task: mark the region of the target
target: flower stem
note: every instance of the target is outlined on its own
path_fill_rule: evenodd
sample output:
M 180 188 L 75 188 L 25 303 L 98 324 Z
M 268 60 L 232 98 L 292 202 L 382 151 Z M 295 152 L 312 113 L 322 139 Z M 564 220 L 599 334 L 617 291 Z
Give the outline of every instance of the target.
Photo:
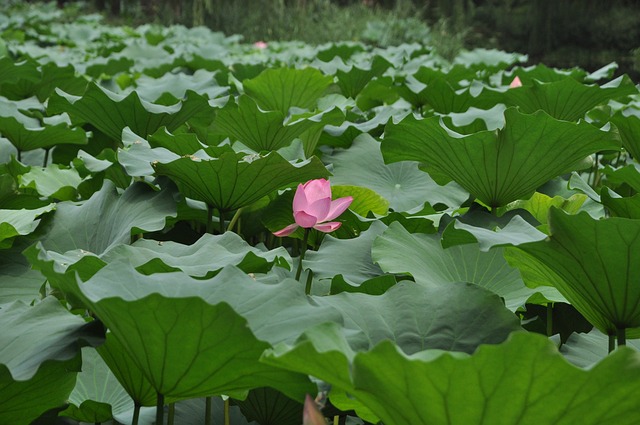
M 222 234 L 225 232 L 224 218 L 224 214 L 222 210 L 218 210 L 219 212 L 219 217 L 220 221 L 219 226 L 219 233 Z
M 228 226 L 227 225 L 227 230 L 232 230 L 239 218 L 242 213 L 243 209 L 244 208 L 239 208 L 235 213 L 230 222 Z M 240 233 L 238 232 L 237 232 L 235 233 Z
M 230 425 L 230 416 L 229 412 L 230 404 L 230 399 L 228 398 L 227 397 L 224 401 L 224 425 Z
M 549 302 L 548 304 L 547 302 L 547 307 L 546 312 L 547 310 L 546 327 L 546 332 L 547 336 L 552 336 L 553 334 L 553 303 Z
M 207 204 L 207 214 L 206 229 L 206 233 L 212 234 L 213 232 L 213 217 L 212 219 L 213 212 L 213 208 L 211 205 Z
M 310 228 L 305 228 L 305 230 L 301 248 L 299 259 L 298 267 L 296 273 L 295 279 L 299 281 L 302 271 L 302 264 L 307 248 L 308 241 L 308 237 L 310 232 Z
M 306 295 L 310 295 L 311 288 L 313 277 L 313 273 L 311 269 L 309 269 L 306 282 L 305 289 L 305 293 Z

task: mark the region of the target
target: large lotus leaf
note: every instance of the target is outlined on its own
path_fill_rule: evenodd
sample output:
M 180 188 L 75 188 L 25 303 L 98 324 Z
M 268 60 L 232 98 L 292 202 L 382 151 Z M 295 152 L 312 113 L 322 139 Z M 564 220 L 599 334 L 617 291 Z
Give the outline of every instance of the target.
M 457 245 L 469 243 L 478 243 L 479 249 L 486 252 L 494 248 L 500 246 L 518 246 L 525 243 L 544 240 L 547 235 L 534 227 L 520 215 L 515 215 L 502 227 L 489 228 L 482 226 L 482 222 L 477 225 L 468 224 L 457 218 L 448 224 L 443 233 L 442 242 L 442 246 L 446 248 Z M 488 223 L 492 227 L 493 223 Z M 508 216 L 502 216 L 506 219 Z
M 106 334 L 106 339 L 105 343 L 96 348 L 102 360 L 108 367 L 110 372 L 117 380 L 123 389 L 124 389 L 135 405 L 144 406 L 155 406 L 157 396 L 155 391 L 140 369 L 136 366 L 134 361 L 120 341 L 116 337 L 110 332 Z
M 81 357 L 80 353 L 71 359 L 64 361 L 47 361 L 41 364 L 36 374 L 28 380 L 15 380 L 5 365 L 0 364 L 0 423 L 15 425 L 29 425 L 42 414 L 48 410 L 59 407 L 63 407 L 75 384 L 77 372 L 81 369 Z
M 383 233 L 386 227 L 381 221 L 374 221 L 368 229 L 353 239 L 338 239 L 330 235 L 326 235 L 318 251 L 308 251 L 303 262 L 304 267 L 312 270 L 315 277 L 322 279 L 331 279 L 340 273 L 346 281 L 353 285 L 358 285 L 371 278 L 384 274 L 381 268 L 374 263 L 371 256 L 371 247 L 376 237 Z
M 565 357 L 569 361 L 573 364 L 579 367 L 586 368 L 590 367 L 602 360 L 609 354 L 608 349 L 610 337 L 602 333 L 595 328 L 588 333 L 572 333 L 564 344 L 560 346 L 559 350 Z M 640 351 L 640 341 L 636 340 L 629 340 L 627 345 Z
M 343 95 L 355 99 L 364 87 L 372 80 L 382 75 L 392 64 L 381 56 L 377 55 L 373 57 L 373 58 L 369 67 L 363 68 L 354 65 L 348 70 L 336 70 L 337 84 L 341 90 Z
M 446 249 L 441 248 L 439 235 L 411 234 L 398 223 L 392 223 L 389 227 L 374 243 L 372 251 L 373 258 L 384 271 L 392 273 L 410 273 L 416 282 L 425 285 L 440 285 L 455 282 L 469 282 L 493 292 L 503 298 L 507 308 L 514 311 L 523 306 L 536 291 L 525 286 L 517 269 L 510 267 L 503 257 L 503 249 L 499 248 L 483 253 L 477 244 L 461 245 Z M 549 293 L 543 293 L 547 298 L 554 295 Z M 538 288 L 541 292 L 544 288 Z
M 13 240 L 16 236 L 29 234 L 34 231 L 40 222 L 40 220 L 36 218 L 55 209 L 55 203 L 44 207 L 32 210 L 25 209 L 15 210 L 0 209 L 0 248 L 9 248 L 13 244 Z
M 14 380 L 28 380 L 34 376 L 43 362 L 50 361 L 65 361 L 74 358 L 79 352 L 79 338 L 91 339 L 91 326 L 80 317 L 69 313 L 58 301 L 55 297 L 49 297 L 31 307 L 19 301 L 9 304 L 4 304 L 0 310 L 0 321 L 3 331 L 0 337 L 0 363 L 6 366 Z
M 557 120 L 540 111 L 530 115 L 521 113 L 512 107 L 505 111 L 505 127 L 497 132 L 485 131 L 462 137 L 454 136 L 441 126 L 437 117 L 421 120 L 410 116 L 397 124 L 388 124 L 381 149 L 386 162 L 413 160 L 425 162 L 428 167 L 453 179 L 484 203 L 493 208 L 505 205 L 518 199 L 530 197 L 537 188 L 554 177 L 574 169 L 587 156 L 598 151 L 620 149 L 616 133 L 602 131 L 584 122 L 576 124 Z
M 136 91 L 142 99 L 152 102 L 156 102 L 163 94 L 168 93 L 179 99 L 183 98 L 188 90 L 201 94 L 206 94 L 209 99 L 213 99 L 225 94 L 229 91 L 229 87 L 222 87 L 218 85 L 214 77 L 215 73 L 202 69 L 198 69 L 191 75 L 183 73 L 168 73 L 159 78 L 153 78 L 143 75 L 136 80 Z
M 88 122 L 115 141 L 120 141 L 122 130 L 126 127 L 130 127 L 133 132 L 146 137 L 164 126 L 171 132 L 196 115 L 210 110 L 210 106 L 205 98 L 191 91 L 187 92 L 186 98 L 182 101 L 169 106 L 158 105 L 142 101 L 135 91 L 125 97 L 105 90 L 94 84 L 90 84 L 82 97 L 70 95 L 58 90 L 51 96 L 48 102 L 48 113 L 59 113 L 68 112 L 73 122 Z
M 36 167 L 32 167 L 30 171 L 19 176 L 19 180 L 21 189 L 32 189 L 40 195 L 47 198 L 65 201 L 77 200 L 78 194 L 78 188 L 84 180 L 74 168 L 66 168 L 57 164 L 52 164 L 44 168 Z
M 529 114 L 541 109 L 551 116 L 559 120 L 574 121 L 584 117 L 585 113 L 594 107 L 609 100 L 639 93 L 635 85 L 627 76 L 623 76 L 602 86 L 581 84 L 571 77 L 563 80 L 550 83 L 543 83 L 533 80 L 533 85 L 509 90 L 504 94 L 506 105 L 518 106 L 522 112 Z
M 549 215 L 549 223 L 551 234 L 548 240 L 521 245 L 518 247 L 540 262 L 561 278 L 555 282 L 558 289 L 574 307 L 601 331 L 607 334 L 615 334 L 617 330 L 640 327 L 640 287 L 636 284 L 640 279 L 640 221 L 622 218 L 612 218 L 601 220 L 595 220 L 586 213 L 575 215 L 568 215 L 553 207 Z
M 75 387 L 69 396 L 70 406 L 60 415 L 70 417 L 81 422 L 106 422 L 117 417 L 121 423 L 125 417 L 128 423 L 133 415 L 134 403 L 125 390 L 120 384 L 113 373 L 94 348 L 85 346 L 82 350 L 82 371 L 78 375 Z
M 137 267 L 142 266 L 146 270 L 161 269 L 158 263 L 162 263 L 163 267 L 174 271 L 181 270 L 193 277 L 205 277 L 218 271 L 228 265 L 235 265 L 247 273 L 251 272 L 255 273 L 268 271 L 275 262 L 280 260 L 287 264 L 291 261 L 288 252 L 282 247 L 267 251 L 251 246 L 238 235 L 232 232 L 226 232 L 220 235 L 205 234 L 194 243 L 190 245 L 185 245 L 171 241 L 157 241 L 145 239 L 140 239 L 132 245 L 122 245 L 114 248 L 101 258 L 105 261 L 110 262 L 120 258 L 127 258 L 131 264 Z
M 169 162 L 179 158 L 180 155 L 165 147 L 152 147 L 148 141 L 134 133 L 129 128 L 125 128 L 122 132 L 122 140 L 124 147 L 118 149 L 117 159 L 128 175 L 135 177 L 150 176 L 154 175 L 154 169 L 151 164 L 155 161 L 164 162 Z M 190 155 L 196 151 L 191 151 L 183 155 Z
M 157 392 L 173 400 L 221 394 L 236 394 L 256 387 L 271 386 L 298 400 L 313 389 L 306 377 L 289 373 L 258 363 L 259 356 L 271 345 L 257 338 L 252 328 L 262 326 L 262 333 L 269 324 L 258 325 L 255 318 L 247 320 L 233 309 L 219 293 L 232 288 L 237 293 L 244 279 L 246 285 L 260 285 L 236 269 L 230 269 L 207 281 L 195 280 L 182 273 L 166 273 L 142 276 L 129 266 L 111 263 L 79 287 L 84 300 L 124 347 Z M 256 304 L 251 291 L 243 291 L 244 305 L 240 303 L 241 311 L 249 303 L 253 304 L 247 315 L 259 315 L 262 321 L 282 318 L 284 310 L 294 302 L 290 296 L 288 302 L 279 297 L 276 311 L 272 310 L 275 302 L 264 298 L 265 291 L 270 291 L 269 296 L 289 283 L 257 291 L 260 304 Z M 287 321 L 293 323 L 300 320 L 298 309 L 293 308 L 284 314 Z M 271 334 L 283 332 L 275 329 Z M 256 312 L 258 305 L 263 311 Z M 227 295 L 232 299 L 238 295 Z
M 262 361 L 315 376 L 345 390 L 374 413 L 387 425 L 490 424 L 529 424 L 551 423 L 568 425 L 576 423 L 596 425 L 606 423 L 633 424 L 640 420 L 640 407 L 630 395 L 640 390 L 640 354 L 626 347 L 613 353 L 590 370 L 583 370 L 569 364 L 546 337 L 534 334 L 516 332 L 502 345 L 483 345 L 472 355 L 429 350 L 410 355 L 404 353 L 390 341 L 384 341 L 369 352 L 352 354 L 330 339 L 340 335 L 318 332 L 302 340 L 293 348 L 281 346 L 267 353 Z M 326 367 L 329 358 L 336 362 Z
M 285 121 L 286 115 L 279 111 L 262 111 L 253 99 L 244 95 L 239 97 L 237 105 L 229 103 L 217 113 L 214 130 L 216 133 L 227 136 L 231 136 L 256 152 L 276 150 L 289 145 L 294 139 L 313 127 L 321 127 L 327 124 L 337 125 L 341 123 L 342 113 L 337 109 L 313 115 L 295 116 Z
M 152 164 L 158 174 L 167 175 L 176 182 L 182 194 L 187 197 L 204 202 L 209 205 L 223 211 L 234 210 L 251 204 L 272 192 L 292 183 L 301 182 L 316 178 L 327 177 L 329 173 L 323 164 L 315 157 L 303 162 L 291 163 L 274 151 L 264 155 L 245 155 L 241 153 L 227 152 L 216 158 L 201 158 L 194 156 L 183 158 L 167 163 L 159 162 Z
M 382 216 L 388 212 L 389 202 L 384 198 L 374 191 L 368 188 L 359 186 L 337 185 L 332 185 L 332 195 L 333 199 L 349 196 L 353 196 L 353 201 L 349 206 L 349 210 L 365 218 L 370 212 Z
M 25 61 L 16 63 L 8 56 L 0 57 L 0 86 L 9 86 L 17 84 L 21 80 L 36 81 L 40 78 L 40 74 L 37 69 L 37 64 L 32 61 Z M 2 87 L 3 94 L 6 88 Z
M 0 304 L 8 303 L 19 300 L 25 303 L 30 303 L 34 300 L 40 297 L 39 290 L 45 281 L 45 277 L 38 271 L 34 270 L 22 253 L 31 243 L 29 241 L 17 240 L 10 249 L 3 250 L 0 256 Z
M 279 111 L 286 116 L 292 106 L 307 109 L 315 109 L 316 102 L 322 96 L 333 81 L 333 77 L 324 75 L 316 69 L 312 68 L 299 69 L 283 68 L 267 69 L 255 78 L 242 82 L 245 93 L 254 99 L 261 109 L 268 111 Z
M 281 393 L 271 388 L 266 387 L 251 390 L 245 400 L 240 401 L 232 400 L 231 403 L 237 405 L 248 421 L 254 421 L 261 425 L 300 425 L 300 421 L 303 416 L 303 404 L 297 401 L 292 400 Z
M 574 214 L 578 212 L 588 197 L 583 194 L 574 194 L 567 199 L 557 195 L 552 197 L 538 192 L 535 192 L 531 198 L 527 200 L 518 200 L 506 206 L 503 211 L 523 209 L 531 213 L 534 218 L 539 222 L 543 224 L 547 224 L 548 211 L 553 206 L 562 209 L 570 214 Z
M 414 79 L 408 78 L 406 85 L 400 89 L 401 95 L 416 107 L 422 109 L 426 106 L 441 114 L 460 113 L 467 111 L 470 107 L 474 107 L 482 109 L 489 109 L 493 107 L 501 101 L 500 94 L 494 91 L 485 90 L 480 86 L 480 94 L 472 92 L 471 88 L 456 89 L 451 83 L 441 78 L 434 79 L 426 85 L 421 82 Z
M 111 182 L 106 180 L 101 190 L 97 192 L 88 200 L 80 204 L 65 202 L 57 204 L 56 211 L 46 235 L 40 240 L 44 250 L 60 253 L 79 249 L 99 255 L 119 244 L 130 242 L 132 234 L 144 231 L 156 231 L 164 228 L 166 217 L 175 217 L 176 209 L 172 194 L 169 190 L 155 191 L 143 183 L 134 183 L 120 196 Z
M 429 286 L 419 285 L 409 282 L 400 282 L 391 288 L 382 296 L 346 292 L 336 295 L 314 298 L 319 305 L 331 306 L 342 312 L 345 317 L 345 329 L 362 332 L 347 337 L 351 346 L 355 351 L 365 351 L 385 340 L 393 341 L 398 347 L 408 354 L 431 348 L 472 353 L 481 344 L 494 344 L 503 342 L 511 332 L 521 330 L 519 319 L 506 309 L 501 299 L 493 293 L 474 285 L 457 282 L 452 282 L 447 285 Z
M 431 205 L 442 204 L 452 207 L 459 207 L 468 197 L 468 193 L 456 184 L 452 183 L 442 186 L 437 185 L 429 175 L 419 170 L 416 162 L 405 161 L 388 165 L 384 163 L 380 149 L 380 143 L 376 141 L 368 134 L 362 134 L 355 139 L 351 147 L 345 150 L 339 150 L 330 155 L 323 158 L 326 162 L 333 164 L 331 184 L 363 186 L 373 190 L 389 201 L 390 207 L 397 211 L 406 211 L 423 206 L 426 201 Z
M 61 144 L 74 144 L 81 145 L 87 143 L 87 137 L 85 131 L 80 128 L 69 128 L 67 124 L 63 123 L 34 128 L 25 126 L 14 117 L 0 117 L 0 135 L 6 138 L 20 151 L 28 151 L 40 148 L 49 148 Z
M 622 197 L 607 187 L 603 187 L 600 193 L 602 203 L 607 209 L 612 216 L 636 219 L 640 219 L 640 193 L 630 197 Z
M 632 115 L 626 116 L 621 112 L 618 112 L 611 118 L 611 122 L 615 124 L 621 136 L 623 146 L 631 155 L 636 161 L 640 160 L 640 117 Z

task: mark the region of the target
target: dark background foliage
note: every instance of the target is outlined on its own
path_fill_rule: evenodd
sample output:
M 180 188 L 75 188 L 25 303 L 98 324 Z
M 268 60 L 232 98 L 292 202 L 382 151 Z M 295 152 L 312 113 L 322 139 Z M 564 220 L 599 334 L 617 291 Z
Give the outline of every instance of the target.
M 243 34 L 247 41 L 299 40 L 314 43 L 343 40 L 355 40 L 385 45 L 429 40 L 446 57 L 452 57 L 462 47 L 491 47 L 530 54 L 530 62 L 565 68 L 576 66 L 594 70 L 613 61 L 619 62 L 620 72 L 637 77 L 640 71 L 640 2 L 632 0 L 340 0 L 93 0 L 88 3 L 95 9 L 109 14 L 114 21 L 133 24 L 152 22 L 164 24 L 204 25 L 227 34 Z M 60 6 L 80 3 L 70 0 L 57 0 Z M 26 2 L 14 0 L 15 5 Z

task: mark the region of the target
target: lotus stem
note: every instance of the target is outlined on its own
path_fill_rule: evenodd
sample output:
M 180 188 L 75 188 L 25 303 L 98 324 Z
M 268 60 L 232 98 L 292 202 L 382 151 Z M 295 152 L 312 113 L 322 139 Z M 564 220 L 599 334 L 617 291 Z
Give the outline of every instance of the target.
M 46 148 L 45 151 L 43 163 L 43 168 L 45 168 L 46 167 L 48 162 L 50 148 Z
M 174 425 L 175 407 L 175 403 L 170 403 L 172 404 L 169 404 L 168 416 L 167 425 Z
M 212 219 L 213 213 L 213 208 L 211 205 L 207 204 L 207 216 L 206 229 L 206 233 L 212 234 L 213 232 L 213 217 Z
M 546 317 L 546 333 L 549 337 L 553 335 L 553 303 L 549 302 L 546 307 L 547 314 Z
M 205 425 L 211 425 L 212 404 L 212 397 L 206 397 L 205 400 Z
M 241 214 L 242 214 L 243 208 L 239 208 L 235 213 L 226 229 L 228 230 L 232 230 L 234 226 L 235 226 L 238 221 L 239 224 L 239 219 Z M 238 223 L 238 229 L 236 233 L 239 233 L 240 229 L 239 225 Z
M 21 161 L 21 153 L 22 153 L 20 149 L 18 149 L 17 152 L 17 159 L 20 163 Z
M 300 252 L 299 261 L 297 269 L 295 279 L 300 281 L 300 277 L 302 272 L 302 265 L 305 253 L 306 253 L 308 241 L 308 237 L 310 232 L 310 228 L 305 228 L 305 230 L 301 248 Z
M 156 420 L 155 424 L 158 425 L 163 425 L 164 423 L 164 395 L 157 393 L 156 414 Z
M 222 210 L 218 209 L 219 215 L 219 221 L 220 219 L 219 228 L 219 233 L 222 234 L 225 232 L 224 218 L 224 214 Z
M 627 345 L 626 344 L 626 329 L 624 328 L 617 328 L 617 339 L 618 347 Z
M 224 425 L 230 425 L 230 416 L 229 412 L 230 404 L 230 400 L 231 399 L 227 398 L 225 399 L 224 400 Z
M 310 295 L 312 282 L 313 278 L 313 274 L 312 270 L 309 269 L 306 282 L 305 289 L 305 293 L 306 295 Z
M 132 425 L 138 425 L 140 412 L 141 406 L 138 402 L 134 402 L 134 408 L 132 421 Z
M 609 335 L 608 336 L 608 353 L 610 353 L 614 351 L 615 347 L 615 343 L 616 343 L 615 339 L 615 335 L 611 334 Z

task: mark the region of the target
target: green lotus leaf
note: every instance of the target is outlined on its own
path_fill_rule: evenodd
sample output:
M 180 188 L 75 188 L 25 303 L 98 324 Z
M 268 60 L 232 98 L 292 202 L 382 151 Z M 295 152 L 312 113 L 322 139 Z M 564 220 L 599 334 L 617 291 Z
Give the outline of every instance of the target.
M 84 422 L 106 422 L 117 417 L 121 419 L 126 418 L 130 422 L 133 415 L 134 403 L 125 390 L 120 384 L 113 373 L 94 348 L 84 347 L 82 351 L 82 370 L 78 375 L 75 387 L 69 396 L 70 406 L 60 415 Z
M 107 263 L 119 259 L 126 258 L 140 271 L 150 272 L 159 268 L 160 264 L 173 271 L 181 270 L 193 277 L 208 277 L 228 265 L 233 265 L 248 273 L 265 273 L 277 262 L 283 262 L 288 265 L 291 260 L 287 251 L 281 247 L 268 251 L 251 246 L 238 235 L 232 232 L 226 232 L 220 235 L 203 234 L 194 244 L 185 245 L 171 241 L 157 241 L 146 239 L 140 239 L 132 245 L 120 245 L 107 252 L 101 259 Z
M 607 187 L 603 187 L 600 193 L 602 203 L 607 209 L 611 215 L 611 216 L 635 219 L 640 219 L 640 193 L 630 197 L 622 197 Z
M 342 197 L 351 196 L 354 198 L 352 203 L 349 205 L 349 209 L 359 215 L 365 217 L 371 212 L 378 215 L 384 215 L 387 213 L 389 206 L 389 202 L 384 198 L 374 191 L 366 187 L 343 185 L 332 185 L 332 195 L 334 199 Z
M 427 349 L 439 349 L 472 353 L 480 344 L 494 344 L 503 342 L 511 332 L 522 330 L 519 320 L 505 307 L 503 302 L 498 296 L 476 285 L 452 282 L 446 285 L 428 286 L 407 282 L 399 282 L 384 293 L 383 297 L 359 293 L 348 293 L 314 298 L 320 306 L 331 306 L 342 312 L 345 317 L 345 331 L 354 331 L 347 337 L 350 345 L 355 351 L 366 351 L 382 341 L 391 340 L 408 355 Z
M 540 110 L 544 111 L 552 117 L 563 121 L 576 121 L 584 117 L 585 113 L 596 106 L 610 100 L 638 93 L 636 86 L 626 75 L 601 86 L 582 84 L 572 78 L 567 78 L 563 80 L 549 83 L 543 83 L 533 80 L 531 85 L 509 90 L 504 94 L 506 104 L 510 106 L 518 106 L 522 112 L 530 114 Z
M 16 425 L 29 425 L 42 414 L 50 409 L 64 406 L 67 401 L 68 396 L 74 388 L 77 373 L 81 368 L 81 357 L 79 353 L 73 358 L 65 361 L 47 362 L 42 363 L 36 374 L 29 380 L 14 380 L 10 372 L 5 365 L 0 364 L 0 423 Z
M 510 107 L 505 112 L 505 127 L 497 132 L 485 131 L 462 137 L 451 135 L 449 131 L 441 126 L 437 117 L 421 120 L 410 116 L 397 124 L 388 124 L 381 149 L 386 162 L 419 161 L 426 163 L 429 168 L 454 180 L 485 204 L 493 208 L 503 206 L 518 199 L 529 198 L 538 187 L 554 177 L 572 170 L 587 156 L 598 151 L 620 149 L 616 133 L 602 131 L 584 122 L 576 124 L 557 120 L 540 111 L 530 115 L 521 113 Z
M 278 111 L 286 116 L 292 107 L 314 110 L 318 99 L 323 96 L 326 90 L 333 81 L 333 77 L 322 75 L 317 69 L 309 68 L 301 69 L 279 68 L 277 69 L 267 69 L 255 78 L 244 80 L 242 84 L 246 94 L 253 98 L 261 109 L 267 111 Z
M 345 70 L 338 69 L 335 74 L 337 78 L 337 84 L 344 96 L 355 99 L 365 86 L 372 80 L 382 75 L 392 64 L 383 57 L 379 55 L 375 55 L 372 59 L 368 67 L 362 68 L 356 65 L 351 66 L 349 69 Z
M 20 176 L 19 179 L 21 189 L 32 189 L 40 195 L 52 199 L 66 201 L 76 200 L 78 196 L 78 188 L 84 180 L 74 168 L 67 168 L 56 164 L 52 164 L 44 168 L 36 167 L 32 167 L 30 171 Z
M 534 227 L 520 215 L 513 215 L 511 219 L 501 228 L 495 229 L 477 226 L 465 223 L 458 219 L 452 221 L 445 229 L 442 236 L 442 246 L 446 248 L 467 243 L 478 243 L 480 250 L 486 252 L 498 246 L 518 246 L 530 242 L 544 240 L 547 235 Z
M 134 361 L 126 349 L 113 334 L 110 332 L 106 334 L 106 339 L 105 343 L 97 347 L 97 352 L 104 363 L 108 368 L 110 375 L 116 378 L 122 389 L 124 389 L 135 405 L 140 406 L 156 406 L 156 393 L 150 383 L 145 377 L 141 370 L 136 366 Z M 95 363 L 99 363 L 97 359 Z
M 0 249 L 11 247 L 16 236 L 30 234 L 36 229 L 41 220 L 36 218 L 55 209 L 55 203 L 44 207 L 32 210 L 23 209 L 17 210 L 12 210 L 0 209 Z
M 507 308 L 514 311 L 522 307 L 536 291 L 525 286 L 517 269 L 510 267 L 503 257 L 503 249 L 497 248 L 484 253 L 477 244 L 469 245 L 461 245 L 446 249 L 441 247 L 439 235 L 411 234 L 398 223 L 391 223 L 388 229 L 374 241 L 372 252 L 373 260 L 379 264 L 384 271 L 392 273 L 409 273 L 417 283 L 425 285 L 440 285 L 458 281 L 472 283 L 488 290 L 503 298 Z M 554 294 L 544 293 L 550 297 Z
M 399 163 L 385 164 L 380 151 L 380 144 L 367 134 L 363 134 L 355 139 L 351 147 L 346 150 L 338 150 L 331 155 L 322 157 L 327 162 L 333 164 L 331 184 L 340 185 L 350 185 L 366 187 L 374 191 L 389 201 L 390 207 L 397 211 L 408 211 L 423 206 L 426 201 L 432 205 L 443 204 L 452 207 L 456 207 L 462 204 L 468 197 L 468 193 L 454 183 L 448 184 L 444 187 L 437 185 L 429 175 L 419 170 L 417 163 L 405 161 Z
M 191 75 L 183 73 L 168 73 L 158 78 L 153 78 L 143 75 L 135 81 L 136 87 L 136 91 L 141 98 L 151 102 L 156 102 L 163 94 L 169 93 L 176 98 L 180 99 L 184 97 L 187 91 L 191 91 L 201 94 L 206 94 L 209 99 L 213 99 L 228 93 L 229 88 L 219 86 L 214 78 L 215 72 L 210 72 L 203 69 L 198 69 Z
M 315 157 L 303 162 L 291 163 L 274 151 L 265 155 L 246 155 L 241 153 L 227 152 L 215 158 L 206 155 L 181 158 L 168 163 L 157 162 L 152 165 L 158 174 L 167 176 L 174 180 L 184 196 L 197 200 L 222 211 L 231 211 L 251 204 L 270 193 L 287 185 L 316 178 L 327 177 L 329 173 L 321 162 Z
M 609 335 L 628 328 L 640 328 L 640 287 L 635 284 L 640 278 L 640 265 L 636 254 L 640 249 L 640 221 L 622 218 L 610 218 L 602 220 L 595 220 L 586 213 L 575 215 L 568 215 L 553 207 L 549 214 L 549 223 L 551 234 L 547 240 L 520 245 L 519 247 L 559 277 L 554 283 L 558 289 L 574 307 L 602 332 Z
M 297 401 L 292 400 L 281 393 L 271 388 L 266 387 L 251 390 L 245 400 L 240 401 L 232 400 L 231 403 L 237 405 L 246 418 L 247 422 L 252 421 L 261 425 L 300 425 L 300 421 L 303 416 L 303 404 Z
M 559 350 L 569 362 L 579 367 L 586 368 L 591 367 L 609 355 L 608 349 L 610 337 L 602 333 L 595 328 L 588 333 L 575 333 L 571 334 L 565 343 L 560 346 Z M 640 341 L 636 340 L 631 340 L 626 343 L 628 347 L 640 350 Z
M 28 304 L 35 300 L 40 298 L 39 291 L 46 279 L 40 272 L 34 269 L 22 253 L 32 242 L 20 239 L 13 243 L 12 247 L 8 249 L 4 249 L 0 258 L 0 304 L 9 303 L 15 301 L 21 301 Z
M 237 394 L 253 388 L 271 386 L 298 400 L 302 400 L 305 393 L 314 390 L 306 376 L 285 372 L 258 362 L 260 354 L 271 345 L 256 337 L 266 332 L 273 338 L 292 329 L 274 329 L 274 323 L 265 323 L 265 317 L 275 321 L 284 319 L 290 323 L 300 322 L 300 316 L 292 305 L 291 292 L 285 293 L 283 288 L 287 283 L 277 286 L 260 284 L 236 269 L 226 269 L 209 281 L 195 280 L 182 273 L 163 273 L 146 276 L 123 264 L 112 263 L 103 268 L 90 279 L 79 286 L 79 294 L 124 347 L 156 391 L 166 397 L 168 401 L 219 394 Z M 242 291 L 242 303 L 227 300 L 238 299 L 238 295 L 227 293 L 232 288 L 237 293 L 241 285 L 264 285 L 261 291 Z M 263 297 L 267 291 L 271 298 L 279 289 L 288 300 L 280 296 L 276 301 Z M 229 305 L 238 303 L 241 312 L 237 312 Z M 298 283 L 295 290 L 303 297 Z M 226 299 L 220 295 L 222 291 L 227 292 Z M 256 316 L 260 316 L 261 324 L 257 323 Z M 309 311 L 309 302 L 304 300 Z M 278 321 L 277 326 L 286 326 Z
M 501 212 L 511 211 L 512 210 L 523 209 L 530 212 L 535 219 L 542 224 L 546 224 L 549 209 L 553 206 L 561 209 L 571 214 L 576 214 L 580 209 L 588 197 L 583 194 L 575 194 L 567 199 L 560 196 L 549 196 L 536 191 L 531 198 L 527 200 L 519 200 L 507 205 Z
M 144 183 L 135 183 L 120 196 L 111 182 L 107 180 L 100 191 L 95 193 L 90 199 L 80 204 L 60 202 L 56 207 L 56 213 L 45 236 L 41 239 L 42 249 L 59 253 L 80 249 L 99 255 L 119 244 L 130 243 L 132 235 L 144 231 L 156 231 L 165 227 L 165 218 L 175 216 L 176 207 L 171 192 L 166 190 L 156 192 Z
M 128 127 L 135 133 L 146 137 L 164 126 L 171 132 L 190 119 L 201 113 L 209 113 L 211 108 L 205 98 L 193 92 L 189 91 L 183 101 L 167 106 L 149 103 L 141 100 L 135 91 L 125 97 L 105 90 L 94 84 L 90 84 L 82 97 L 74 96 L 58 90 L 49 98 L 48 107 L 48 113 L 59 113 L 68 112 L 73 122 L 86 122 L 92 125 L 115 141 L 120 141 L 123 128 Z
M 621 112 L 617 112 L 611 119 L 611 122 L 616 126 L 620 134 L 624 148 L 625 148 L 637 162 L 640 157 L 640 137 L 637 135 L 640 134 L 640 117 L 632 115 L 626 116 Z
M 376 221 L 371 224 L 368 230 L 362 232 L 358 237 L 351 239 L 338 239 L 330 235 L 325 236 L 320 247 L 317 251 L 307 251 L 303 264 L 304 268 L 312 270 L 316 278 L 323 279 L 332 279 L 336 274 L 341 274 L 345 280 L 352 285 L 358 285 L 371 278 L 385 274 L 381 268 L 373 262 L 371 255 L 371 247 L 376 237 L 383 233 L 386 227 L 383 223 Z
M 272 111 L 262 111 L 251 97 L 243 95 L 238 98 L 237 105 L 230 102 L 216 114 L 214 131 L 218 134 L 232 137 L 256 152 L 277 150 L 290 144 L 297 137 L 314 127 L 322 127 L 326 124 L 341 124 L 343 116 L 339 109 L 333 109 L 313 115 L 307 114 L 286 119 L 286 115 L 278 110 Z
M 340 337 L 324 329 L 302 339 L 293 347 L 280 346 L 266 353 L 263 362 L 316 376 L 347 392 L 388 425 L 503 423 L 535 424 L 544 423 L 568 424 L 579 423 L 592 424 L 613 423 L 632 424 L 640 419 L 640 407 L 628 395 L 640 389 L 640 354 L 626 347 L 615 352 L 589 370 L 583 370 L 569 364 L 546 337 L 522 332 L 515 333 L 502 345 L 483 345 L 472 355 L 430 349 L 408 356 L 390 341 L 384 341 L 368 352 L 354 354 L 332 338 Z M 604 390 L 608 397 L 600 397 Z M 585 415 L 586 404 L 589 408 Z
M 7 86 L 16 85 L 20 80 L 35 81 L 39 80 L 40 74 L 37 69 L 37 65 L 32 61 L 15 62 L 9 57 L 4 55 L 0 57 L 0 86 L 3 86 L 3 95 Z
M 25 126 L 14 117 L 0 117 L 0 134 L 7 139 L 20 151 L 28 151 L 40 148 L 49 148 L 61 144 L 71 144 L 82 145 L 87 143 L 87 137 L 85 131 L 80 128 L 76 128 L 70 129 L 67 124 L 63 123 L 55 125 L 34 128 Z
M 538 64 L 527 67 L 514 67 L 511 72 L 505 73 L 502 78 L 502 85 L 509 85 L 517 75 L 524 86 L 533 85 L 533 80 L 546 83 L 564 80 L 569 77 L 582 82 L 587 75 L 587 72 L 577 67 L 566 70 L 565 69 L 551 68 L 543 64 Z

